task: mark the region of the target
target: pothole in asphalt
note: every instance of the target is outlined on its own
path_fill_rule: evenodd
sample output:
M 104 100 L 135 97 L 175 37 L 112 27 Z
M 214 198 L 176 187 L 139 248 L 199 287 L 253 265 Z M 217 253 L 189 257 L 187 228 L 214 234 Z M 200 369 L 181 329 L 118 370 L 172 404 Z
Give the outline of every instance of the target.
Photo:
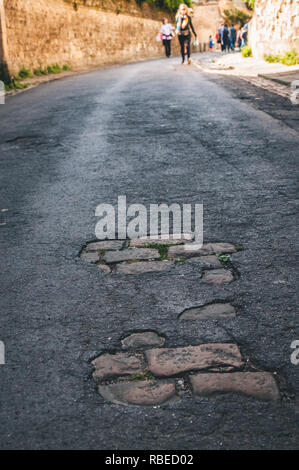
M 121 405 L 136 405 L 157 407 L 179 400 L 185 395 L 196 397 L 209 396 L 219 393 L 235 393 L 261 400 L 269 401 L 278 400 L 280 396 L 279 390 L 273 374 L 269 372 L 258 370 L 243 359 L 239 346 L 232 343 L 211 343 L 174 348 L 163 347 L 166 338 L 150 330 L 131 334 L 122 340 L 122 350 L 112 354 L 105 352 L 91 362 L 94 368 L 93 377 L 97 384 L 99 394 L 108 402 Z
M 203 244 L 200 249 L 196 248 L 196 244 L 190 235 L 186 234 L 179 238 L 171 237 L 167 238 L 151 239 L 147 237 L 129 240 L 113 240 L 95 241 L 88 243 L 82 250 L 80 254 L 81 259 L 94 264 L 101 270 L 106 273 L 113 274 L 138 275 L 153 272 L 162 272 L 169 271 L 176 267 L 179 263 L 184 262 L 196 264 L 202 271 L 202 277 L 205 282 L 218 285 L 227 284 L 233 281 L 238 277 L 234 268 L 231 262 L 231 255 L 241 250 L 240 246 L 222 242 Z

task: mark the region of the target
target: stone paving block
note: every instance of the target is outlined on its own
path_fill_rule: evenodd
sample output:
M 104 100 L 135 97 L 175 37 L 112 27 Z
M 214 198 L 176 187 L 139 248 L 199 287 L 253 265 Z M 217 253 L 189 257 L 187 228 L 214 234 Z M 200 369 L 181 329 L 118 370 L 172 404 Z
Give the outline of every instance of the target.
M 231 271 L 230 270 L 222 269 L 214 269 L 212 270 L 208 270 L 204 272 L 203 276 L 203 280 L 209 283 L 219 285 L 231 283 L 234 279 L 234 277 Z
M 116 273 L 121 274 L 135 275 L 140 274 L 152 272 L 157 272 L 168 271 L 174 267 L 175 263 L 171 261 L 154 261 L 130 263 L 121 263 L 116 265 Z
M 275 400 L 279 399 L 279 391 L 274 378 L 269 372 L 233 372 L 231 373 L 212 373 L 208 374 L 202 373 L 195 374 L 190 376 L 191 383 L 194 394 L 202 396 L 209 395 L 216 393 L 228 392 L 244 394 L 262 400 Z
M 145 351 L 146 358 L 148 362 L 149 369 L 155 376 L 170 376 L 192 370 L 199 370 L 214 367 L 228 366 L 237 368 L 241 367 L 243 363 L 241 354 L 238 346 L 234 344 L 218 343 L 210 343 L 197 346 L 190 346 L 179 348 L 157 348 Z
M 126 249 L 122 251 L 108 251 L 104 254 L 103 258 L 106 263 L 116 263 L 124 261 L 135 260 L 142 260 L 155 259 L 160 258 L 160 254 L 159 254 L 158 250 L 154 249 L 144 248 L 134 248 L 130 249 Z
M 146 332 L 134 333 L 128 336 L 121 341 L 123 348 L 130 348 L 151 347 L 158 347 L 163 346 L 165 342 L 165 338 L 152 331 L 148 331 Z
M 226 319 L 235 318 L 237 314 L 235 307 L 228 303 L 214 303 L 199 307 L 191 308 L 184 311 L 180 316 L 180 320 L 198 320 L 219 319 Z
M 224 243 L 221 242 L 217 243 L 209 243 L 205 245 L 203 245 L 203 249 L 204 249 L 214 254 L 220 254 L 231 253 L 235 253 L 237 250 L 235 246 L 229 243 Z
M 156 380 L 148 380 L 144 381 L 138 381 L 122 382 L 111 384 L 98 386 L 98 390 L 101 396 L 106 400 L 116 404 L 127 405 L 146 405 L 155 406 L 164 404 L 178 400 L 179 398 L 176 393 L 174 381 Z
M 203 266 L 204 267 L 211 267 L 220 268 L 222 267 L 222 263 L 219 260 L 215 255 L 208 255 L 204 256 L 199 256 L 193 257 L 187 260 L 188 263 L 195 263 Z
M 111 270 L 109 266 L 104 264 L 98 264 L 98 268 L 104 272 L 107 273 L 111 273 Z
M 99 261 L 99 254 L 95 252 L 87 252 L 83 251 L 80 256 L 81 258 L 82 259 L 91 263 L 95 263 Z
M 179 234 L 175 235 L 171 235 L 160 238 L 141 237 L 137 239 L 134 239 L 130 240 L 130 246 L 135 247 L 140 247 L 152 244 L 157 244 L 164 245 L 171 244 L 176 245 L 188 242 L 192 240 L 193 240 L 194 236 L 193 234 Z
M 86 251 L 90 252 L 100 250 L 119 250 L 123 247 L 124 243 L 124 240 L 102 240 L 104 241 L 93 242 L 88 244 L 86 248 Z
M 193 244 L 189 243 L 187 245 L 186 244 L 173 246 L 169 247 L 168 252 L 168 256 L 169 258 L 186 257 L 197 256 L 195 255 L 201 254 L 201 249 L 194 250 L 192 249 L 188 249 L 189 246 Z
M 132 375 L 132 374 L 144 372 L 141 358 L 138 357 L 125 352 L 122 352 L 114 354 L 103 354 L 91 362 L 95 368 L 92 376 L 96 379 L 102 380 L 111 377 L 126 375 Z
M 228 253 L 233 253 L 237 251 L 236 247 L 233 245 L 229 243 L 224 243 L 218 242 L 220 243 L 209 243 L 203 244 L 201 248 L 193 252 L 196 254 L 199 254 L 204 256 L 207 255 L 223 254 Z M 194 245 L 196 245 L 196 242 L 194 242 Z M 190 252 L 191 254 L 191 249 Z

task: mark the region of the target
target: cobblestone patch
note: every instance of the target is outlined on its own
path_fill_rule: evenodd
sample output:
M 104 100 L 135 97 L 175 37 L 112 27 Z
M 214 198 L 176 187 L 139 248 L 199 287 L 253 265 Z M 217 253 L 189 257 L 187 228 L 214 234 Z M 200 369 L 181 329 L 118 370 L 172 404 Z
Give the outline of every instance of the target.
M 201 270 L 214 268 L 214 275 L 212 271 L 202 274 L 205 281 L 219 284 L 231 282 L 234 278 L 229 270 L 223 270 L 224 265 L 221 261 L 221 255 L 229 256 L 239 250 L 238 247 L 231 244 L 222 242 L 204 244 L 199 250 L 196 243 L 192 241 L 192 235 L 188 234 L 184 234 L 178 238 L 174 238 L 170 236 L 157 239 L 143 238 L 132 240 L 107 240 L 89 243 L 82 251 L 80 255 L 82 260 L 98 265 L 99 269 L 105 273 L 112 273 L 130 275 L 138 275 L 146 273 L 168 271 L 174 268 L 178 262 L 183 262 L 194 263 Z
M 98 392 L 107 402 L 123 405 L 157 406 L 164 405 L 180 399 L 186 393 L 196 396 L 208 396 L 217 393 L 235 393 L 261 400 L 278 400 L 280 396 L 278 387 L 272 373 L 254 370 L 250 372 L 250 363 L 244 361 L 238 345 L 231 343 L 212 343 L 175 348 L 159 348 L 145 349 L 157 341 L 164 345 L 165 338 L 152 331 L 133 333 L 122 340 L 122 347 L 136 349 L 130 352 L 104 353 L 91 362 L 94 367 L 93 377 L 98 384 Z
M 220 319 L 224 319 L 235 318 L 237 314 L 235 307 L 229 303 L 214 303 L 188 309 L 181 313 L 179 317 L 180 320 L 199 320 Z

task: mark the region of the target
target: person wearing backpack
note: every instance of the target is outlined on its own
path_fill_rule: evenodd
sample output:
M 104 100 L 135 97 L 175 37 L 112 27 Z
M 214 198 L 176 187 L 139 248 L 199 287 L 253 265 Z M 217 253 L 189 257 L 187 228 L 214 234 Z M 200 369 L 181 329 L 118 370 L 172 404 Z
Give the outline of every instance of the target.
M 236 37 L 237 35 L 236 30 L 234 26 L 234 24 L 232 24 L 232 25 L 229 29 L 229 36 L 230 48 L 233 52 L 235 49 Z
M 191 59 L 190 57 L 191 53 L 191 49 L 190 45 L 191 41 L 191 34 L 193 33 L 196 39 L 197 36 L 193 26 L 192 22 L 187 5 L 181 4 L 176 15 L 176 33 L 177 33 L 181 49 L 182 61 L 182 65 L 185 61 L 185 56 L 187 56 L 188 64 L 191 64 Z
M 224 25 L 221 29 L 221 48 L 222 52 L 230 50 L 229 49 L 229 31 L 227 25 L 228 24 L 224 24 Z

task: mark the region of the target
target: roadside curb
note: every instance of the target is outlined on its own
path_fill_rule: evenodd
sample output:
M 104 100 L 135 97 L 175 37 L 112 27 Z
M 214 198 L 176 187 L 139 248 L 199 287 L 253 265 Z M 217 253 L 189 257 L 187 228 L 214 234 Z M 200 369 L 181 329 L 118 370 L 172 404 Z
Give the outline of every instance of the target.
M 258 74 L 258 77 L 268 80 L 272 81 L 281 85 L 285 85 L 283 86 L 289 87 L 289 83 L 283 80 L 278 78 L 274 78 L 264 74 Z

